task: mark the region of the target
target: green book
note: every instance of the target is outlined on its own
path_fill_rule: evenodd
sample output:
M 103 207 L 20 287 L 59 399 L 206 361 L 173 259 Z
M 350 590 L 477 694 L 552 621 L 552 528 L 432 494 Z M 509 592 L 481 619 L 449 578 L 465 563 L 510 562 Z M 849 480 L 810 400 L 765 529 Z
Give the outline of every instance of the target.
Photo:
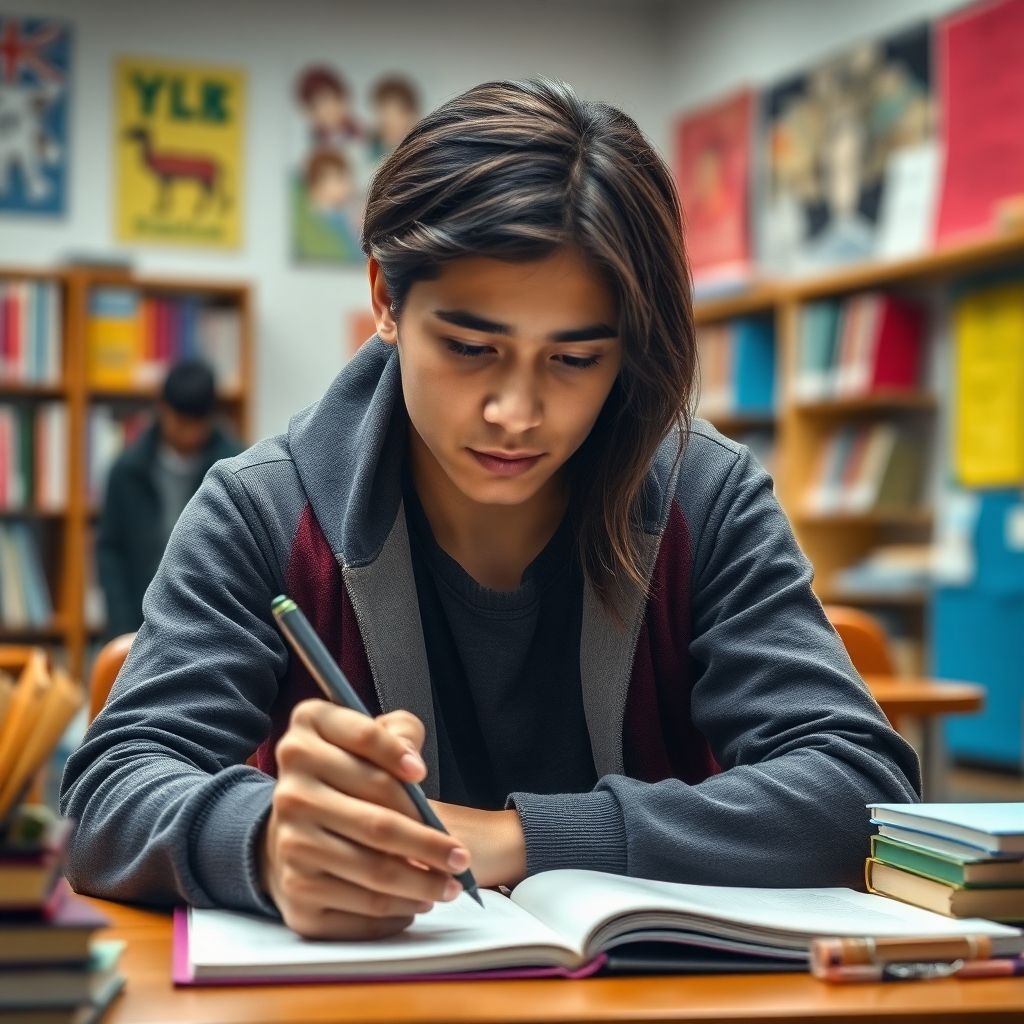
M 909 871 L 915 874 L 961 888 L 992 888 L 1024 886 L 1024 860 L 989 860 L 969 861 L 923 849 L 881 835 L 872 835 L 871 840 L 871 856 L 883 863 Z

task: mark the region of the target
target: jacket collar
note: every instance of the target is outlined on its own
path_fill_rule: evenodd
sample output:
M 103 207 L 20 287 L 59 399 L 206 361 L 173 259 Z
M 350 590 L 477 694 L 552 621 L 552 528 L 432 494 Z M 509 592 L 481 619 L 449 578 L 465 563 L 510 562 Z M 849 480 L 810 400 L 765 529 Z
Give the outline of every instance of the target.
M 397 350 L 374 335 L 334 380 L 321 400 L 291 418 L 288 435 L 289 449 L 314 515 L 341 569 L 359 626 L 382 710 L 406 709 L 417 715 L 426 725 L 424 756 L 429 772 L 423 787 L 429 797 L 437 797 L 437 752 L 430 679 L 402 501 L 401 476 L 407 429 Z M 589 584 L 585 584 L 580 661 L 584 708 L 598 775 L 623 772 L 622 730 L 634 652 L 646 609 L 644 594 L 630 594 L 617 601 L 617 616 L 604 607 Z M 643 494 L 639 539 L 645 579 L 652 574 L 675 486 L 677 435 L 672 435 L 662 444 L 648 474 Z

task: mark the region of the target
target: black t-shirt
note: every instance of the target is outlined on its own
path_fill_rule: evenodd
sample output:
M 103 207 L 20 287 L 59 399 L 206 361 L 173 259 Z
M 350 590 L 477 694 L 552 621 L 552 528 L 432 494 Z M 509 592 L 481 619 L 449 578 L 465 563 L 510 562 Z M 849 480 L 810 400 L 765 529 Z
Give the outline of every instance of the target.
M 479 584 L 438 545 L 407 474 L 405 485 L 405 504 L 412 559 L 432 687 L 439 760 L 439 792 L 443 801 L 486 809 L 501 809 L 509 792 L 560 793 L 589 791 L 597 781 L 582 700 L 579 659 L 582 606 L 582 572 L 573 550 L 571 526 L 565 520 L 545 548 L 525 570 L 517 591 L 496 591 Z

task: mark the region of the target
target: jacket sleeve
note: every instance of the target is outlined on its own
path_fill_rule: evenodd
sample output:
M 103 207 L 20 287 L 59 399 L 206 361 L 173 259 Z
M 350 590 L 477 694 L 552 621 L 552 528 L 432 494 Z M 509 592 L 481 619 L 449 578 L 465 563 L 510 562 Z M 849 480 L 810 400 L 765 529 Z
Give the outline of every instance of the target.
M 97 569 L 106 607 L 107 635 L 112 636 L 137 630 L 139 609 L 133 606 L 126 562 L 128 557 L 123 544 L 128 529 L 125 518 L 129 511 L 129 500 L 125 488 L 125 475 L 119 463 L 115 462 L 110 471 L 98 525 L 96 551 Z
M 66 875 L 77 892 L 156 905 L 184 902 L 274 913 L 274 907 L 259 889 L 254 853 L 256 836 L 270 806 L 274 780 L 243 763 L 269 731 L 269 710 L 287 665 L 287 653 L 270 615 L 270 601 L 282 588 L 283 571 L 239 481 L 223 464 L 213 468 L 177 523 L 144 605 L 145 619 L 107 703 L 67 763 L 61 786 L 60 811 L 77 822 L 68 852 Z
M 695 537 L 691 655 L 701 670 L 690 700 L 693 720 L 710 745 L 723 772 L 693 786 L 674 779 L 649 784 L 615 774 L 601 778 L 592 793 L 555 795 L 511 794 L 524 826 L 529 873 L 556 867 L 586 867 L 651 878 L 705 884 L 788 887 L 842 885 L 861 887 L 871 825 L 865 803 L 915 801 L 920 787 L 919 768 L 914 750 L 892 729 L 852 665 L 811 588 L 812 572 L 773 493 L 770 478 L 743 449 L 714 497 L 701 533 Z

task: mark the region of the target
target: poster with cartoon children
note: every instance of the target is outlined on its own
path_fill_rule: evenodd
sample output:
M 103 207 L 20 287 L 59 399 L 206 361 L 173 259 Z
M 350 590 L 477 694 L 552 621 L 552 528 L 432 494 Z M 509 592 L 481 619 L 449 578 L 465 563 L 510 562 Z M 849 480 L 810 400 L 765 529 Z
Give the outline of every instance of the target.
M 0 15 L 0 211 L 48 215 L 65 213 L 68 170 L 68 92 L 71 52 L 71 28 L 66 22 L 40 18 L 23 18 Z
M 295 79 L 294 96 L 298 117 L 294 120 L 290 188 L 293 257 L 298 261 L 339 264 L 358 264 L 364 260 L 359 241 L 367 188 L 377 166 L 396 147 L 420 115 L 418 91 L 404 76 L 387 76 L 378 80 L 368 91 L 368 117 L 359 115 L 350 85 L 340 70 L 320 64 L 307 66 Z

